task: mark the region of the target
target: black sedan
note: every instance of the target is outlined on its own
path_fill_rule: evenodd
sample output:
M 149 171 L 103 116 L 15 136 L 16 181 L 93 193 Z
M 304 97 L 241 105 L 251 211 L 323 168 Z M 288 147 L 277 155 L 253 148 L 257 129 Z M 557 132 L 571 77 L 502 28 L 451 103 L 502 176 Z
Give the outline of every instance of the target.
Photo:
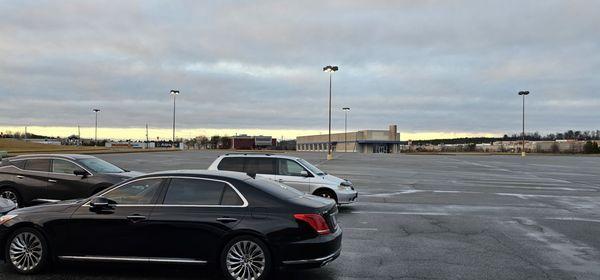
M 47 204 L 14 210 L 0 218 L 0 246 L 9 265 L 18 272 L 28 274 L 39 272 L 54 260 L 153 263 L 206 264 L 219 265 L 228 279 L 265 279 L 273 267 L 288 266 L 302 268 L 317 267 L 327 264 L 339 256 L 341 248 L 342 232 L 336 221 L 337 208 L 334 201 L 303 193 L 285 185 L 264 179 L 254 178 L 242 173 L 222 171 L 174 171 L 149 174 L 124 182 L 88 199 Z
M 0 198 L 10 199 L 20 206 L 26 206 L 40 202 L 46 202 L 56 200 L 63 200 L 88 197 L 126 179 L 141 175 L 143 173 L 126 171 L 114 165 L 95 157 L 87 155 L 28 155 L 4 159 L 0 165 Z

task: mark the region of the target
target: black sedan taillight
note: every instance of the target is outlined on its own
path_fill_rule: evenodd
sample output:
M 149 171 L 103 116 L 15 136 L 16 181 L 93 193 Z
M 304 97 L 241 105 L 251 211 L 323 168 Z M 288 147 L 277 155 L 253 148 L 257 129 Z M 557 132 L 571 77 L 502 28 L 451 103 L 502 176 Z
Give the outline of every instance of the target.
M 320 235 L 326 235 L 331 233 L 331 231 L 323 216 L 322 216 L 318 214 L 294 214 L 294 218 L 299 221 L 304 222 L 306 223 Z

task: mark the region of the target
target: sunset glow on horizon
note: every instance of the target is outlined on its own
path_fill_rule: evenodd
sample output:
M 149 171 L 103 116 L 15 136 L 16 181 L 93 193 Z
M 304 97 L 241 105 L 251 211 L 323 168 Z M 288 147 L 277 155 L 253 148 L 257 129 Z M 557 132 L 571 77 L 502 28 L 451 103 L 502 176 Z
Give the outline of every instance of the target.
M 199 136 L 206 136 L 208 137 L 216 135 L 223 136 L 232 136 L 244 134 L 255 136 L 260 135 L 271 136 L 278 139 L 291 140 L 296 138 L 297 136 L 327 134 L 327 130 L 293 130 L 271 129 L 228 129 L 199 128 L 195 129 L 176 129 L 176 138 L 190 139 Z M 401 136 L 401 141 L 416 140 L 445 139 L 471 137 L 500 137 L 504 134 L 498 133 L 482 133 L 476 134 L 465 132 L 407 132 L 399 131 Z M 145 128 L 120 128 L 98 127 L 98 139 L 129 140 L 146 140 L 146 132 Z M 78 135 L 77 127 L 63 127 L 27 126 L 27 132 L 29 133 L 51 137 L 67 137 L 71 135 Z M 154 128 L 150 127 L 148 130 L 148 136 L 149 140 L 172 140 L 172 130 L 167 128 Z M 90 139 L 94 137 L 94 127 L 80 127 L 81 137 Z M 5 126 L 0 126 L 0 132 L 25 132 L 25 127 Z M 334 130 L 332 133 L 342 133 L 343 131 Z

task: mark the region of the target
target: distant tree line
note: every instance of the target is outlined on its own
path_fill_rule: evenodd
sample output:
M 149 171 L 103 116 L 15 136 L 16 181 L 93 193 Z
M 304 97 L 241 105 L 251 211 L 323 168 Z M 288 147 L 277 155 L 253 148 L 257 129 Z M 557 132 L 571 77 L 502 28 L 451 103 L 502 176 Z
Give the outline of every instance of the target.
M 463 138 L 442 139 L 422 140 L 416 140 L 412 141 L 413 144 L 420 145 L 424 145 L 431 144 L 429 145 L 450 144 L 465 144 L 467 143 L 474 144 L 491 143 L 496 141 L 500 141 L 504 138 L 492 137 L 465 137 Z
M 544 141 L 567 140 L 589 141 L 592 140 L 600 140 L 600 130 L 591 131 L 593 130 L 584 131 L 573 130 L 569 130 L 561 133 L 552 133 L 544 135 L 537 132 L 529 133 L 524 134 L 527 141 Z M 418 140 L 412 141 L 413 144 L 422 145 L 431 144 L 429 145 L 450 144 L 477 144 L 492 143 L 498 141 L 519 141 L 523 139 L 520 133 L 514 133 L 510 135 L 506 134 L 502 137 L 470 137 L 447 139 Z
M 600 149 L 597 142 L 587 141 L 584 146 L 583 148 L 583 152 L 587 154 L 596 154 L 600 153 Z
M 31 133 L 27 133 L 27 135 L 26 136 L 24 132 L 18 132 L 7 131 L 3 132 L 0 132 L 0 138 L 6 138 L 25 139 L 25 138 L 32 139 L 57 139 L 54 137 L 50 137 Z
M 229 136 L 224 136 L 216 135 L 208 137 L 202 135 L 190 139 L 182 140 L 189 147 L 193 147 L 199 149 L 231 149 L 233 144 L 233 138 Z M 278 141 L 276 146 L 270 148 L 278 150 L 296 150 L 296 140 L 286 140 L 284 141 Z
M 189 147 L 195 147 L 201 149 L 231 149 L 233 141 L 231 137 L 227 136 L 223 136 L 215 135 L 210 137 L 202 136 L 203 135 L 182 141 Z
M 526 133 L 525 140 L 536 141 L 543 141 L 566 140 L 577 140 L 581 141 L 592 140 L 600 140 L 600 130 L 590 131 L 592 130 L 585 131 L 573 130 L 569 130 L 561 133 L 553 133 L 542 135 L 537 132 L 531 133 Z M 501 140 L 510 141 L 521 140 L 522 137 L 520 133 L 519 134 L 505 135 Z

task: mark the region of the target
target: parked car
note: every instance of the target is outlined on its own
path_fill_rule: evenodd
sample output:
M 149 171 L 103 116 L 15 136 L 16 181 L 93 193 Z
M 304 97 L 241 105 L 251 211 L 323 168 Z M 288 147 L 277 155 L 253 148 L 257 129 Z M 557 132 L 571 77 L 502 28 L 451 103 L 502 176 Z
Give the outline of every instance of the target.
M 348 180 L 338 178 L 325 172 L 303 159 L 296 157 L 272 154 L 258 154 L 227 154 L 220 156 L 209 166 L 208 170 L 223 170 L 241 172 L 253 174 L 285 184 L 303 192 L 332 199 L 339 204 L 348 204 L 356 201 L 358 194 L 353 184 Z
M 336 221 L 337 207 L 332 200 L 305 194 L 282 184 L 236 172 L 203 171 L 174 171 L 149 174 L 126 181 L 87 199 L 58 202 L 14 210 L 0 218 L 0 249 L 8 264 L 17 272 L 28 274 L 40 272 L 52 260 L 157 263 L 218 264 L 228 279 L 265 279 L 273 267 L 288 266 L 304 268 L 322 266 L 336 259 L 341 251 L 342 231 Z
M 10 199 L 19 206 L 26 206 L 42 202 L 88 197 L 126 179 L 141 175 L 142 173 L 128 171 L 95 157 L 87 155 L 27 155 L 4 159 L 0 164 L 0 198 Z

